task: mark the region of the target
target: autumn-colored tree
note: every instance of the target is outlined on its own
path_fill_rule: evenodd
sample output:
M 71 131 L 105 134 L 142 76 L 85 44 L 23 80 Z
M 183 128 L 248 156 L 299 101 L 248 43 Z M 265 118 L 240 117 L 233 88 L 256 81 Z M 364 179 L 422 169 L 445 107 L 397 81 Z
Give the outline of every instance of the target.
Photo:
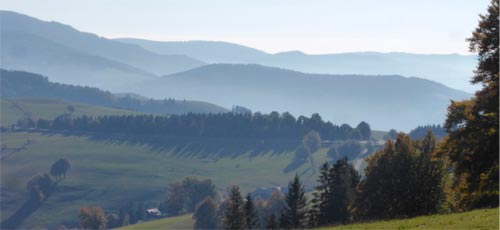
M 84 229 L 104 229 L 106 228 L 107 220 L 104 211 L 101 207 L 97 206 L 90 207 L 86 206 L 83 206 L 80 210 L 80 216 L 79 214 L 81 226 Z
M 195 218 L 194 229 L 217 229 L 218 225 L 217 208 L 218 208 L 216 202 L 209 196 L 207 196 L 197 207 L 194 214 L 193 215 L 194 220 Z
M 313 153 L 317 151 L 321 146 L 321 138 L 319 133 L 313 130 L 313 131 L 308 132 L 303 138 L 303 146 L 304 146 L 309 149 L 310 152 Z
M 449 137 L 445 138 L 441 147 L 439 153 L 448 157 L 453 163 L 454 172 L 457 177 L 457 182 L 455 188 L 459 195 L 458 202 L 461 209 L 467 209 L 485 207 L 494 207 L 499 205 L 499 132 L 499 42 L 499 4 L 497 0 L 492 0 L 487 13 L 480 16 L 479 24 L 469 39 L 471 51 L 478 53 L 479 63 L 471 82 L 475 84 L 481 84 L 482 89 L 476 92 L 473 99 L 462 101 L 453 101 L 449 107 L 445 127 L 449 133 Z

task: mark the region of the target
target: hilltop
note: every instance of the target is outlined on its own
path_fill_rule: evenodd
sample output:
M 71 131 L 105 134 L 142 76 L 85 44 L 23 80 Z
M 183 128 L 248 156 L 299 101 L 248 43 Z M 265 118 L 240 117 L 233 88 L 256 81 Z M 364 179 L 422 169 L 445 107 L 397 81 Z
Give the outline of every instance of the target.
M 255 111 L 267 112 L 276 111 L 287 111 L 295 115 L 309 115 L 313 113 L 319 113 L 324 119 L 354 125 L 364 120 L 371 124 L 373 129 L 386 130 L 393 128 L 400 130 L 408 130 L 423 124 L 440 124 L 444 121 L 446 110 L 450 100 L 460 100 L 472 96 L 462 91 L 456 90 L 435 82 L 419 78 L 408 78 L 397 75 L 381 75 L 375 76 L 353 75 L 330 75 L 308 74 L 289 70 L 258 65 L 228 64 L 213 64 L 204 66 L 191 70 L 166 76 L 137 85 L 134 89 L 137 93 L 152 97 L 160 98 L 164 97 L 185 98 L 193 100 L 206 100 L 226 107 L 237 104 L 251 108 Z

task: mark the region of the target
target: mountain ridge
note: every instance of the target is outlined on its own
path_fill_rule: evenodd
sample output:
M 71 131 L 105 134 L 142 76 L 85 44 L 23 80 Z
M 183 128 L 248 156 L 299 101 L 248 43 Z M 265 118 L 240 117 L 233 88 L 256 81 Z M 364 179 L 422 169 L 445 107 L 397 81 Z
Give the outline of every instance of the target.
M 414 77 L 409 78 L 397 75 L 384 76 L 309 74 L 280 68 L 270 67 L 254 64 L 213 64 L 151 80 L 138 85 L 134 90 L 150 97 L 172 97 L 192 99 L 202 99 L 224 106 L 237 104 L 251 108 L 255 111 L 267 112 L 276 111 L 283 112 L 287 111 L 295 115 L 309 115 L 317 112 L 326 119 L 354 125 L 364 120 L 373 125 L 373 129 L 386 130 L 393 128 L 400 130 L 409 130 L 422 124 L 440 124 L 444 122 L 446 110 L 450 99 L 457 100 L 469 98 L 470 94 L 447 87 L 442 84 L 425 79 Z M 398 116 L 391 114 L 398 107 Z
M 382 75 L 397 74 L 405 76 L 416 76 L 442 83 L 450 87 L 466 91 L 472 93 L 479 87 L 471 85 L 469 81 L 473 74 L 473 70 L 477 62 L 477 55 L 445 54 L 418 54 L 403 52 L 383 52 L 371 51 L 316 54 L 307 54 L 302 51 L 295 50 L 280 52 L 272 54 L 250 47 L 233 43 L 208 41 L 195 41 L 208 47 L 212 44 L 229 44 L 239 46 L 232 53 L 232 57 L 220 57 L 221 53 L 209 52 L 212 48 L 206 48 L 206 51 L 191 52 L 190 48 L 177 47 L 174 52 L 185 54 L 211 64 L 223 63 L 238 64 L 259 64 L 274 67 L 279 67 L 314 74 L 347 74 Z M 179 43 L 190 44 L 190 41 L 179 42 L 173 41 L 151 41 L 144 39 L 116 39 L 120 41 L 139 45 L 152 51 L 165 54 L 174 53 L 172 46 Z M 258 55 L 251 55 L 255 50 L 260 51 Z M 246 58 L 238 58 L 239 55 Z

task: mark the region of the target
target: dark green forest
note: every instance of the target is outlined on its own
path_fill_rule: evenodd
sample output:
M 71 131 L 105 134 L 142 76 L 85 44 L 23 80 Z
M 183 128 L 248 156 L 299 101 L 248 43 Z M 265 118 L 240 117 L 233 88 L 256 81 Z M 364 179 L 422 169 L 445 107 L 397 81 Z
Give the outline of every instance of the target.
M 367 123 L 361 122 L 355 129 L 347 124 L 339 126 L 322 120 L 321 116 L 314 114 L 309 118 L 302 116 L 296 118 L 288 113 L 279 114 L 275 111 L 269 114 L 253 113 L 234 113 L 200 114 L 191 113 L 183 115 L 158 116 L 150 115 L 131 115 L 94 117 L 84 116 L 73 118 L 66 114 L 60 116 L 53 120 L 22 121 L 24 128 L 35 127 L 39 129 L 44 129 L 66 131 L 77 131 L 124 134 L 202 137 L 249 138 L 301 139 L 307 133 L 313 130 L 318 132 L 323 140 L 371 140 L 371 128 Z

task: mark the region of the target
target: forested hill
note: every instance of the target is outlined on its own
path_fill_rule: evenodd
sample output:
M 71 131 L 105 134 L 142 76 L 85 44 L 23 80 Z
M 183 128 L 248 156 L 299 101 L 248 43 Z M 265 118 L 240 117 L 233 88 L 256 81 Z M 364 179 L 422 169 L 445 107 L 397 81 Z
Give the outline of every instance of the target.
M 152 80 L 133 88 L 137 92 L 150 97 L 166 97 L 183 98 L 195 100 L 206 100 L 223 106 L 244 105 L 256 111 L 268 112 L 275 111 L 287 111 L 297 116 L 318 113 L 322 115 L 324 119 L 353 125 L 366 120 L 373 128 L 379 130 L 388 130 L 392 128 L 408 131 L 421 124 L 440 124 L 445 120 L 446 110 L 450 100 L 468 99 L 471 95 L 461 91 L 452 89 L 436 82 L 418 78 L 407 78 L 396 75 L 366 76 L 360 75 L 330 75 L 308 74 L 289 70 L 258 65 L 224 64 L 213 64 L 204 66 L 184 72 L 166 76 L 160 79 Z
M 201 113 L 217 113 L 230 111 L 222 107 L 210 103 L 199 101 L 192 101 L 168 99 L 162 100 L 142 99 L 135 96 L 126 95 L 122 97 L 100 89 L 91 87 L 85 87 L 49 82 L 46 77 L 36 74 L 19 71 L 11 71 L 0 69 L 0 96 L 5 98 L 14 97 L 40 97 L 61 99 L 69 101 L 116 108 L 128 109 L 138 111 L 151 113 L 168 114 Z

